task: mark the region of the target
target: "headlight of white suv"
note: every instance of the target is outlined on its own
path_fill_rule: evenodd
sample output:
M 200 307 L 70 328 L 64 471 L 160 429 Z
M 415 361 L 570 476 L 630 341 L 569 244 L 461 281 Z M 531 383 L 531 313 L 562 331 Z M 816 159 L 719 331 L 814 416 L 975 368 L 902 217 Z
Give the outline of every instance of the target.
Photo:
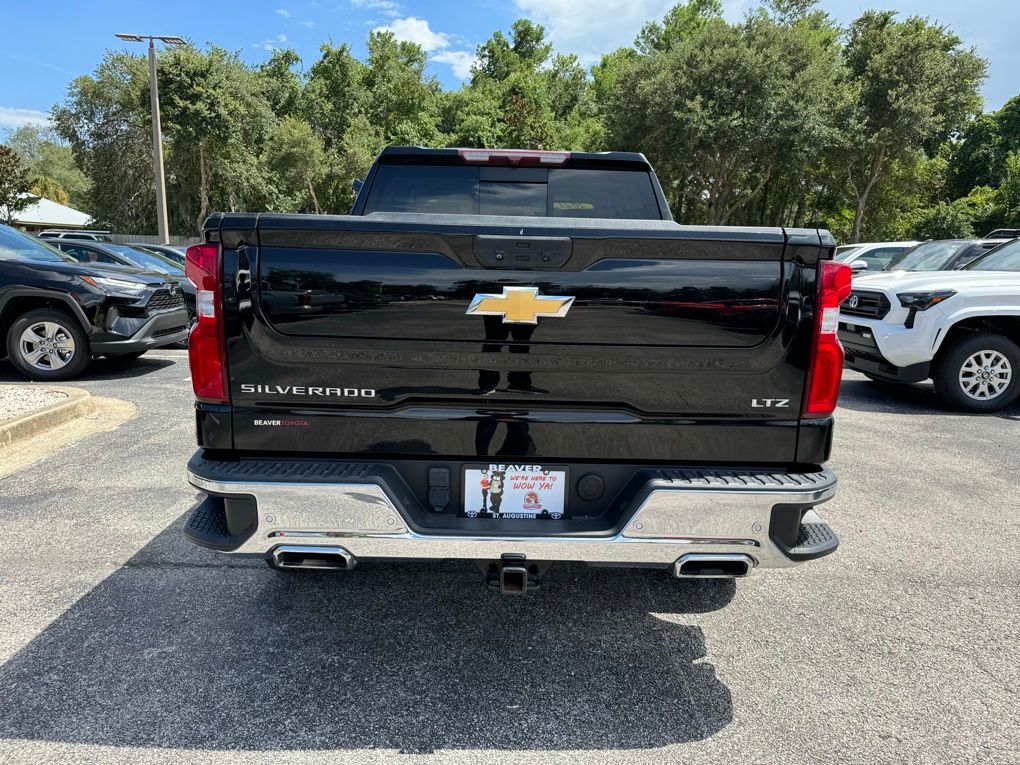
M 944 291 L 909 293 L 896 294 L 903 307 L 912 310 L 923 311 L 951 297 L 957 293 L 953 290 L 944 290 Z

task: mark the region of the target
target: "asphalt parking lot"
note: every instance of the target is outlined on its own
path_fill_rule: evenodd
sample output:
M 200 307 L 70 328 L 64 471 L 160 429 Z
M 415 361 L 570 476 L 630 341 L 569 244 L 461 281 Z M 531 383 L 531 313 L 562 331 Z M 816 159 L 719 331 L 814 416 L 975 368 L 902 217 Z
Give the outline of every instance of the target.
M 186 354 L 159 350 L 127 365 L 100 360 L 75 384 L 95 394 L 129 400 L 139 415 L 0 481 L 0 762 L 375 762 L 399 757 L 409 762 L 1020 763 L 1020 405 L 988 417 L 944 412 L 929 386 L 878 386 L 851 372 L 845 376 L 833 464 L 842 488 L 822 513 L 842 538 L 840 551 L 821 561 L 739 582 L 676 582 L 657 572 L 561 567 L 551 570 L 542 589 L 515 599 L 486 589 L 471 565 L 366 565 L 351 574 L 278 575 L 260 563 L 220 557 L 186 543 L 179 530 L 196 497 L 183 476 L 194 442 Z M 9 366 L 0 363 L 0 382 L 19 381 Z

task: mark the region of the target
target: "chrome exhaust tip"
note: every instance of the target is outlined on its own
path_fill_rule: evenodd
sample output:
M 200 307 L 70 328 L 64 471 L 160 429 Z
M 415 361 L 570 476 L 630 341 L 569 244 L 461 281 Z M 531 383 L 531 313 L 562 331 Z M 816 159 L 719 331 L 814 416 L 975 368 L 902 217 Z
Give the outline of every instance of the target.
M 272 562 L 278 569 L 327 570 L 350 570 L 354 568 L 357 562 L 354 556 L 341 546 L 282 545 L 272 549 Z
M 676 578 L 742 578 L 748 576 L 757 563 L 751 556 L 744 554 L 726 554 L 693 553 L 682 556 L 674 564 L 673 573 Z

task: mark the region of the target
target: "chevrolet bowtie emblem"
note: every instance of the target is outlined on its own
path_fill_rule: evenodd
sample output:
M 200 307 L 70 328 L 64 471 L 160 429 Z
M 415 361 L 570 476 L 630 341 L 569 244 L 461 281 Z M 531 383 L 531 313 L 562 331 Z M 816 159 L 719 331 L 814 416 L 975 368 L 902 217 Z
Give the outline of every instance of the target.
M 466 312 L 468 315 L 501 316 L 504 324 L 537 324 L 538 317 L 565 317 L 575 298 L 571 296 L 540 296 L 536 287 L 503 287 L 503 294 L 476 294 Z

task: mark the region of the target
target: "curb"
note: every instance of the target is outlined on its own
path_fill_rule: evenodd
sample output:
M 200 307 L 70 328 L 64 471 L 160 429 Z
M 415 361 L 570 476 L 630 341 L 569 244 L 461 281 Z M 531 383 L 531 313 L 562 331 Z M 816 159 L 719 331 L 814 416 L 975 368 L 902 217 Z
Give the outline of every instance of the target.
M 60 392 L 66 395 L 66 399 L 29 413 L 0 423 L 0 452 L 28 439 L 73 420 L 95 412 L 95 405 L 90 394 L 82 389 L 70 387 L 46 385 L 46 389 Z

